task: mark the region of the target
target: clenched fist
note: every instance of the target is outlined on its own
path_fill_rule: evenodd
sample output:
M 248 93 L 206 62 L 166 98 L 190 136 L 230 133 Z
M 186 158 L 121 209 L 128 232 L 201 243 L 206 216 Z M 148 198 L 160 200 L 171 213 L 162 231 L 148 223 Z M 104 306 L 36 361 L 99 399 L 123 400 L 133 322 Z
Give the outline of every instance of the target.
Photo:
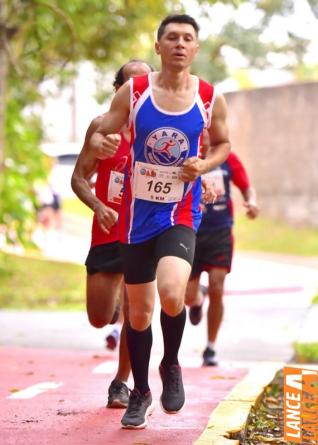
M 110 233 L 110 228 L 116 223 L 118 218 L 118 214 L 116 211 L 100 202 L 94 209 L 95 215 L 96 213 L 97 220 L 100 226 L 105 233 L 108 234 Z
M 91 149 L 94 150 L 96 158 L 101 160 L 110 158 L 114 156 L 121 142 L 121 138 L 120 134 L 110 134 L 105 136 L 100 133 L 96 132 L 91 136 L 89 144 Z

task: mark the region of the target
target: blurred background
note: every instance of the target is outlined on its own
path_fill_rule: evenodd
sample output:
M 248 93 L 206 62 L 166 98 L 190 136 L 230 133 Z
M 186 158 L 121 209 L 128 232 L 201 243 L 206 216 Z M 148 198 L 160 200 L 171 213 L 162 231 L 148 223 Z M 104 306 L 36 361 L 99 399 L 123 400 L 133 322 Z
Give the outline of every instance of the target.
M 318 95 L 318 0 L 263 0 L 185 1 L 87 0 L 0 0 L 0 307 L 7 308 L 84 309 L 85 270 L 80 265 L 85 259 L 89 245 L 92 213 L 74 197 L 70 187 L 70 177 L 88 125 L 95 116 L 106 111 L 113 92 L 112 83 L 116 69 L 131 58 L 142 58 L 159 68 L 159 60 L 153 50 L 156 29 L 161 19 L 169 13 L 184 12 L 194 16 L 200 24 L 200 52 L 193 67 L 194 73 L 211 82 L 226 96 L 229 110 L 229 121 L 233 151 L 237 152 L 245 165 L 257 192 L 261 215 L 253 224 L 245 218 L 241 201 L 237 196 L 235 233 L 237 249 L 301 257 L 307 262 L 315 261 L 318 255 L 318 132 L 316 122 Z

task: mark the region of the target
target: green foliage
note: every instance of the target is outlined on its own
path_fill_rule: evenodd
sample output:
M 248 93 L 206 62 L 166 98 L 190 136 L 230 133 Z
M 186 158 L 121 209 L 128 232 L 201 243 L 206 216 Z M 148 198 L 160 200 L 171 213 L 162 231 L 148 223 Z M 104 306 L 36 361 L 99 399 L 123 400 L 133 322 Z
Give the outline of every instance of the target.
M 245 250 L 278 253 L 290 255 L 317 256 L 318 248 L 318 234 L 316 229 L 294 227 L 290 225 L 271 220 L 268 218 L 259 217 L 254 220 L 249 220 L 242 214 L 237 214 L 235 225 L 234 224 L 235 242 L 236 248 L 240 250 Z M 298 242 L 301 238 L 301 243 Z
M 240 86 L 240 88 L 245 89 L 251 89 L 255 87 L 255 85 L 252 79 L 251 80 L 250 71 L 247 69 L 239 69 L 232 72 L 232 78 L 237 81 Z
M 200 51 L 197 56 L 193 64 L 193 72 L 201 76 L 208 81 L 213 82 L 218 82 L 224 80 L 228 74 L 227 69 L 224 58 L 221 54 L 221 49 L 224 44 L 223 36 L 217 37 L 211 36 L 205 41 L 200 43 Z
M 34 115 L 24 116 L 21 112 L 21 106 L 15 98 L 10 98 L 7 109 L 6 144 L 5 148 L 6 156 L 3 174 L 3 181 L 0 193 L 1 208 L 0 217 L 0 225 L 4 225 L 7 229 L 7 235 L 10 240 L 14 242 L 16 237 L 22 241 L 26 242 L 29 238 L 28 233 L 32 228 L 32 223 L 34 219 L 36 202 L 34 191 L 32 185 L 37 178 L 45 176 L 46 171 L 42 154 L 39 148 L 40 141 L 42 136 L 40 119 Z
M 318 344 L 317 342 L 309 343 L 304 343 L 296 342 L 294 345 L 295 356 L 295 360 L 299 363 L 318 363 Z
M 76 63 L 85 60 L 90 60 L 101 68 L 117 66 L 132 57 L 144 57 L 142 42 L 150 42 L 159 17 L 166 15 L 168 2 L 160 2 L 149 0 L 141 3 L 134 0 L 95 0 L 88 2 L 84 0 L 75 0 L 68 2 L 61 0 L 2 0 L 1 19 L 6 29 L 6 51 L 8 66 L 7 87 L 6 96 L 0 96 L 0 102 L 5 100 L 6 110 L 5 135 L 5 167 L 0 179 L 0 196 L 1 200 L 0 223 L 6 230 L 7 236 L 16 238 L 26 243 L 35 215 L 36 204 L 33 184 L 40 178 L 46 177 L 47 170 L 40 147 L 42 136 L 41 121 L 30 112 L 32 105 L 40 103 L 42 98 L 38 88 L 41 82 L 49 77 L 54 77 L 61 87 L 69 82 L 76 72 Z M 179 2 L 174 2 L 173 10 L 177 11 Z
M 32 184 L 46 172 L 40 149 L 42 132 L 40 121 L 24 111 L 43 100 L 38 86 L 45 79 L 52 76 L 62 88 L 76 73 L 78 63 L 84 60 L 91 60 L 102 72 L 117 68 L 129 58 L 145 58 L 156 66 L 160 64 L 153 51 L 154 33 L 160 19 L 169 13 L 187 11 L 187 2 L 166 0 L 161 2 L 154 0 L 139 1 L 135 0 L 1 0 L 0 26 L 6 39 L 4 49 L 1 45 L 0 50 L 7 58 L 8 69 L 6 97 L 0 92 L 0 105 L 5 102 L 7 107 L 5 157 L 7 158 L 5 171 L 0 178 L 0 195 L 2 202 L 0 223 L 16 229 L 19 238 L 24 237 L 34 214 L 35 199 Z M 238 50 L 247 58 L 250 66 L 263 68 L 268 65 L 267 53 L 271 51 L 294 55 L 295 64 L 287 68 L 294 69 L 301 60 L 308 42 L 291 34 L 287 45 L 277 48 L 272 43 L 266 44 L 258 38 L 274 15 L 288 16 L 292 12 L 294 4 L 293 0 L 253 0 L 256 9 L 264 14 L 257 27 L 247 29 L 233 22 L 228 23 L 218 36 L 212 36 L 206 42 L 202 42 L 202 48 L 193 70 L 212 82 L 223 80 L 228 74 L 222 48 L 227 46 Z M 207 13 L 209 6 L 218 3 L 214 0 L 198 0 L 203 15 Z M 222 0 L 226 4 L 238 7 L 248 0 Z M 317 0 L 309 0 L 313 10 L 317 12 Z M 98 91 L 103 98 L 103 87 Z
M 309 4 L 311 7 L 311 9 L 316 18 L 318 19 L 318 0 L 307 0 Z
M 64 199 L 63 200 L 63 212 L 69 214 L 91 219 L 93 215 L 93 211 L 89 208 L 77 198 L 66 198 Z
M 195 72 L 199 72 L 204 77 L 212 82 L 217 82 L 223 80 L 230 75 L 223 52 L 224 48 L 230 48 L 238 51 L 245 60 L 245 65 L 249 68 L 264 69 L 273 66 L 268 54 L 280 54 L 284 57 L 285 63 L 284 68 L 293 72 L 302 62 L 310 41 L 306 39 L 289 32 L 287 38 L 287 42 L 283 44 L 279 44 L 260 38 L 269 25 L 272 18 L 277 15 L 286 16 L 290 15 L 293 11 L 294 3 L 290 0 L 265 0 L 253 2 L 257 11 L 262 12 L 262 17 L 257 25 L 248 28 L 232 20 L 226 23 L 221 31 L 218 35 L 213 35 L 201 43 L 201 50 L 194 64 Z
M 313 298 L 312 300 L 312 304 L 318 304 L 318 294 L 316 294 Z
M 318 77 L 318 64 L 312 65 L 307 65 L 303 63 L 301 63 L 295 68 L 294 73 L 296 77 L 299 81 L 317 81 Z
M 49 261 L 33 258 L 22 257 L 0 252 L 0 309 L 26 309 L 63 310 L 68 309 L 85 310 L 85 268 L 79 265 Z

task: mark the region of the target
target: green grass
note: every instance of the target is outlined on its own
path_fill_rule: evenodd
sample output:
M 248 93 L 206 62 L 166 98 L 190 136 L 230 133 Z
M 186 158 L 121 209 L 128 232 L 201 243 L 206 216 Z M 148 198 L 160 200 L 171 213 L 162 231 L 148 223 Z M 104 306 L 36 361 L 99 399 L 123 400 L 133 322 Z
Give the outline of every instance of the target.
M 74 214 L 78 216 L 93 218 L 93 213 L 91 209 L 89 208 L 77 198 L 64 198 L 62 203 L 62 207 L 64 212 Z
M 276 222 L 266 218 L 260 217 L 254 220 L 248 220 L 244 214 L 236 214 L 234 229 L 235 239 L 235 248 L 239 250 L 266 252 L 294 255 L 307 256 L 318 256 L 318 230 L 311 228 L 296 228 L 284 223 Z
M 0 252 L 0 308 L 13 309 L 35 309 L 58 310 L 85 310 L 85 282 L 86 272 L 84 267 L 79 265 L 67 263 L 63 263 L 19 256 Z
M 295 360 L 300 363 L 318 363 L 318 343 L 316 342 L 308 343 L 304 343 L 296 342 L 294 345 L 295 356 Z
M 313 304 L 318 304 L 318 294 L 314 296 L 311 302 Z

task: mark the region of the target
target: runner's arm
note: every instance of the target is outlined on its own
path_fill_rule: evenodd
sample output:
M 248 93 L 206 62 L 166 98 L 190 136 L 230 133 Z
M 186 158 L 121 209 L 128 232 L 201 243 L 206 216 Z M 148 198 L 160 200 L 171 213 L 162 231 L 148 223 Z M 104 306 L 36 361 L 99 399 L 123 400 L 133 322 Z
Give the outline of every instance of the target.
M 118 148 L 120 140 L 118 140 L 118 144 L 111 147 L 107 142 L 107 135 L 119 133 L 128 121 L 130 109 L 130 85 L 127 81 L 116 93 L 111 104 L 110 109 L 103 117 L 99 125 L 92 133 L 88 141 L 88 145 L 91 150 L 96 153 L 99 159 L 105 159 L 114 156 Z
M 108 234 L 111 226 L 116 223 L 118 216 L 117 212 L 104 204 L 103 202 L 96 197 L 91 188 L 90 179 L 97 169 L 99 161 L 95 154 L 88 146 L 87 142 L 100 123 L 102 116 L 94 119 L 87 130 L 83 147 L 77 160 L 71 179 L 71 185 L 74 192 L 80 200 L 90 208 L 94 212 L 101 227 Z
M 227 108 L 224 96 L 220 95 L 216 97 L 214 105 L 210 127 L 207 129 L 207 133 L 209 142 L 204 144 L 204 151 L 203 153 L 204 159 L 202 159 L 195 157 L 188 158 L 183 165 L 183 170 L 181 178 L 184 181 L 193 181 L 199 176 L 209 171 L 224 162 L 228 156 L 230 151 L 229 131 L 226 120 L 227 116 Z
M 98 127 L 102 119 L 101 115 L 93 120 L 87 130 L 83 146 L 76 163 L 71 179 L 71 185 L 74 192 L 80 200 L 92 210 L 94 210 L 99 201 L 98 199 L 92 191 L 89 180 L 96 171 L 98 166 L 98 160 L 93 151 L 89 149 L 88 142 L 92 134 Z
M 242 195 L 244 201 L 243 205 L 247 208 L 246 214 L 248 218 L 253 219 L 258 216 L 259 210 L 257 203 L 257 198 L 255 189 L 251 186 L 249 177 L 244 165 L 238 156 L 232 151 L 227 160 L 229 164 L 232 171 L 232 177 L 231 179 L 233 183 L 240 191 Z
M 206 153 L 204 153 L 206 162 L 206 172 L 222 164 L 227 158 L 230 152 L 231 145 L 229 138 L 229 131 L 227 123 L 227 107 L 225 99 L 223 95 L 218 95 L 215 100 L 212 113 L 211 125 L 207 130 L 209 137 L 209 144 L 206 149 Z
M 251 219 L 255 219 L 258 216 L 259 212 L 259 208 L 257 204 L 256 192 L 254 188 L 250 186 L 251 187 L 249 187 L 243 191 L 241 191 L 244 201 L 244 205 L 247 209 L 246 213 L 247 217 Z

